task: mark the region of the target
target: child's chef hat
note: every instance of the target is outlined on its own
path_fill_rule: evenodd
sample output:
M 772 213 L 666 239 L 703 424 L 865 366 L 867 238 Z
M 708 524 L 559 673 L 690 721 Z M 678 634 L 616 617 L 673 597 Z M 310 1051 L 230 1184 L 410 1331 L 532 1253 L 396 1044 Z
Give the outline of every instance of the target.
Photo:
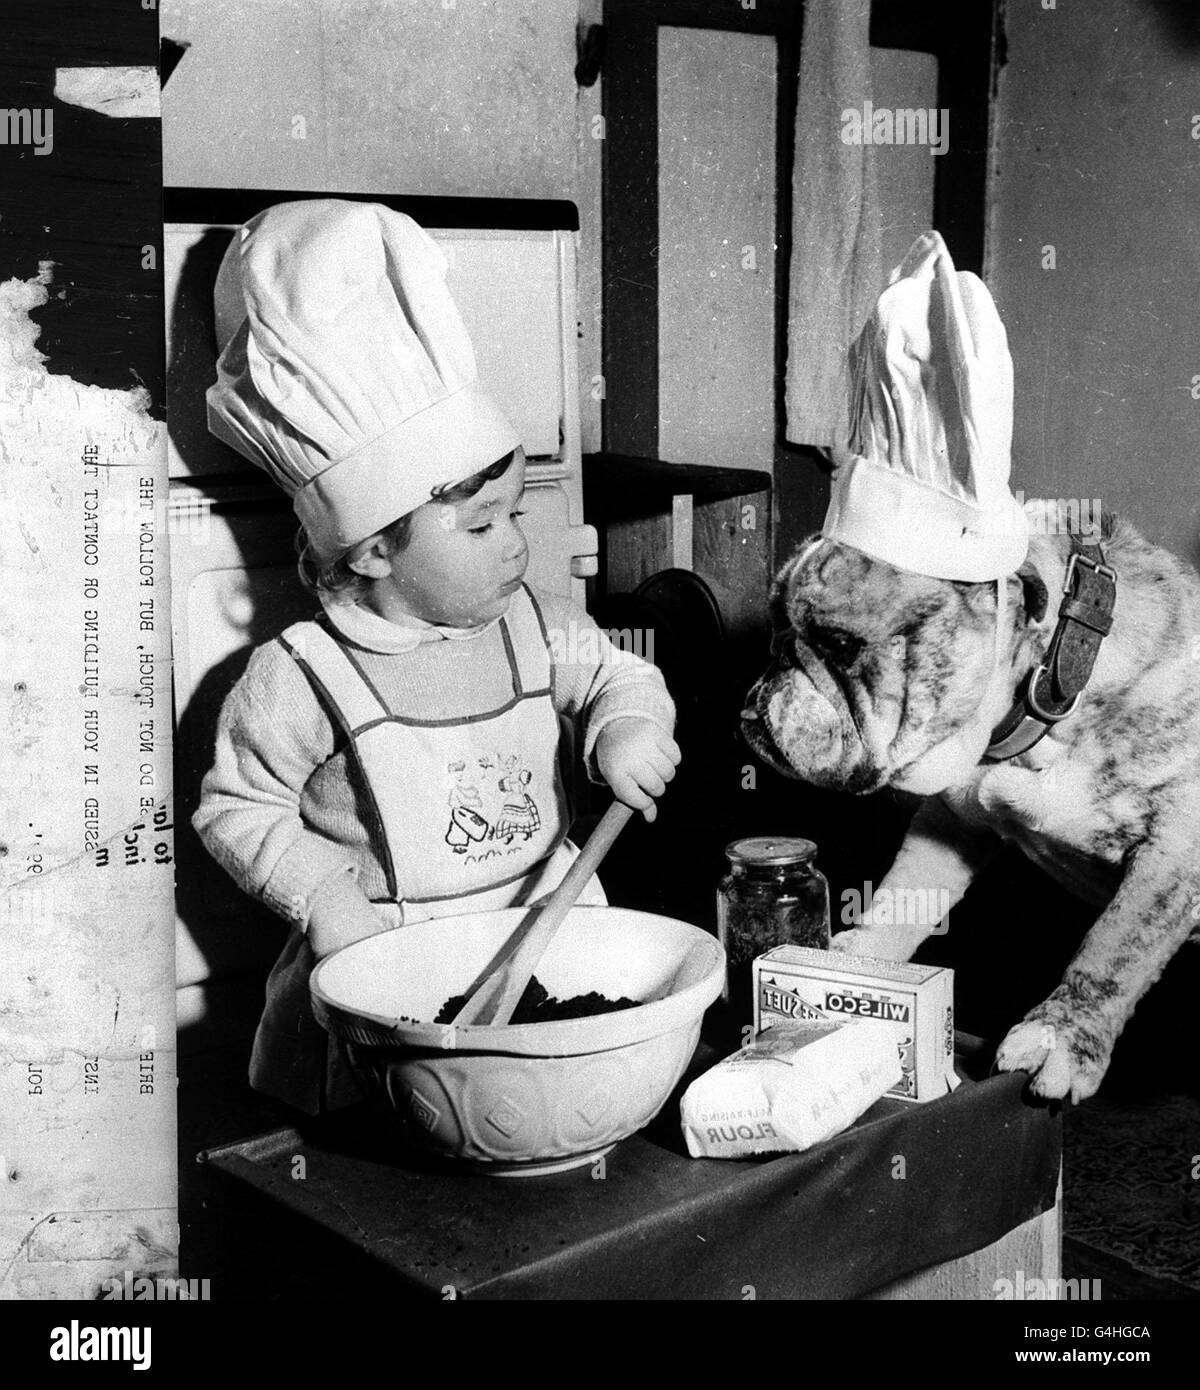
M 207 392 L 209 430 L 266 471 L 288 494 L 316 552 L 327 561 L 429 500 L 435 487 L 457 483 L 516 449 L 520 436 L 478 380 L 472 344 L 445 284 L 447 260 L 429 236 L 410 218 L 377 204 L 327 199 L 283 203 L 265 210 L 236 231 L 219 271 L 215 289 L 218 380 Z
M 1026 516 L 1009 489 L 1013 402 L 1013 372 L 1004 329 L 988 290 L 977 276 L 956 271 L 941 236 L 932 230 L 919 237 L 896 269 L 851 352 L 850 460 L 837 471 L 823 534 L 908 571 L 943 579 L 990 582 L 1015 571 L 1025 559 L 1029 539 Z

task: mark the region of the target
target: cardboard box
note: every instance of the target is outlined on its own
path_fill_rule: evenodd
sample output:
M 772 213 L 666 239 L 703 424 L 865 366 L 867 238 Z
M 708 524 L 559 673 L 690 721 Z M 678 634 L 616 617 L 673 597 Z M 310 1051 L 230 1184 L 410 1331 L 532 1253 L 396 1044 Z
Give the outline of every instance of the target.
M 903 1076 L 888 1094 L 922 1103 L 947 1093 L 959 1084 L 953 1068 L 954 1048 L 953 970 L 891 962 L 784 944 L 765 953 L 752 963 L 755 1031 L 780 1023 L 809 1019 L 877 1019 L 901 1025 L 900 1058 Z

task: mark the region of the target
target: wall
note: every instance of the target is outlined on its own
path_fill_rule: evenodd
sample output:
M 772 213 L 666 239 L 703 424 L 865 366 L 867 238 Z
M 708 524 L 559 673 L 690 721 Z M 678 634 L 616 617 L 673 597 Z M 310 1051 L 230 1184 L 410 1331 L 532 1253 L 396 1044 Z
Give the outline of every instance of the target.
M 571 0 L 219 0 L 163 0 L 162 35 L 191 45 L 166 88 L 165 183 L 508 197 L 571 197 L 575 178 L 574 82 L 576 5 Z
M 161 0 L 161 35 L 189 47 L 163 93 L 164 182 L 169 186 L 234 187 L 456 196 L 569 199 L 580 206 L 581 230 L 579 262 L 581 425 L 584 451 L 599 448 L 599 199 L 600 155 L 591 120 L 600 110 L 600 86 L 576 89 L 576 22 L 598 22 L 600 0 L 357 0 Z
M 1006 8 L 1007 64 L 1001 72 L 996 116 L 988 278 L 1008 330 L 1017 378 L 1013 484 L 1029 495 L 1096 498 L 1134 521 L 1152 539 L 1195 561 L 1200 559 L 1200 401 L 1192 399 L 1191 380 L 1200 370 L 1197 313 L 1200 296 L 1200 143 L 1191 135 L 1200 104 L 1200 33 L 1194 0 L 1096 0 L 1044 9 L 1032 0 L 1010 0 Z M 1043 247 L 1054 247 L 1056 269 L 1042 269 Z

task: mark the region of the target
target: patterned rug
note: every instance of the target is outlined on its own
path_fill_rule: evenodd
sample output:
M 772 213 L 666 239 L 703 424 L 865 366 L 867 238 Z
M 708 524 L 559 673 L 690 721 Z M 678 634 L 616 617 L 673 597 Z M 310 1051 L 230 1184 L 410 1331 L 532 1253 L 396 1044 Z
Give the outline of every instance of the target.
M 1126 1262 L 1135 1270 L 1180 1284 L 1200 1296 L 1200 1099 L 1180 1094 L 1130 1102 L 1109 1100 L 1100 1095 L 1066 1112 L 1064 1128 L 1064 1233 L 1068 1238 Z

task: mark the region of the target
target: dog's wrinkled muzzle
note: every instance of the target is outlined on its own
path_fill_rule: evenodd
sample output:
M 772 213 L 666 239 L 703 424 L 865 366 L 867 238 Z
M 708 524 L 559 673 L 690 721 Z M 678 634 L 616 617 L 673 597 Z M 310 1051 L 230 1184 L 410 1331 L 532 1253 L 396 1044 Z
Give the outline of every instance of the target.
M 852 791 L 870 790 L 880 781 L 870 763 L 847 706 L 834 698 L 836 686 L 827 696 L 797 661 L 795 647 L 783 639 L 779 643 L 777 668 L 763 677 L 749 693 L 742 715 L 742 736 L 758 756 L 781 773 L 820 786 Z

